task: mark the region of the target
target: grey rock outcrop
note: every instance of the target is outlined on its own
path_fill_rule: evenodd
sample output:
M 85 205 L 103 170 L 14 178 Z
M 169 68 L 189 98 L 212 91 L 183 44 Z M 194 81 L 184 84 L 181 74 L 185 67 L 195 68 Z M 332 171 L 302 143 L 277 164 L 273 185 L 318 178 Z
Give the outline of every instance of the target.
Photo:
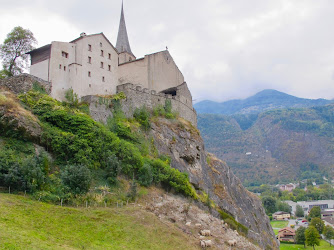
M 223 210 L 233 215 L 236 220 L 248 228 L 248 237 L 258 244 L 260 247 L 268 249 L 278 249 L 278 244 L 268 218 L 262 206 L 260 199 L 255 195 L 246 190 L 242 185 L 239 179 L 235 176 L 227 165 L 213 156 L 205 152 L 203 141 L 197 129 L 188 122 L 181 119 L 180 123 L 173 122 L 165 119 L 160 119 L 152 125 L 152 133 L 157 150 L 162 154 L 168 154 L 171 158 L 171 166 L 183 172 L 187 172 L 191 183 L 198 189 L 207 192 L 212 200 Z

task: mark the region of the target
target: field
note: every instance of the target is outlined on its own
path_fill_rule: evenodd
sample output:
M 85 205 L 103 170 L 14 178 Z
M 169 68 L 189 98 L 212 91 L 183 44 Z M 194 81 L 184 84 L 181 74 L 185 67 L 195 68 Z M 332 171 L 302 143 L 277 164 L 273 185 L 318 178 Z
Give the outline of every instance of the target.
M 22 196 L 0 193 L 0 249 L 81 249 L 85 248 L 92 249 L 198 249 L 198 242 L 182 233 L 175 226 L 164 224 L 151 214 L 137 207 L 131 205 L 121 208 L 70 208 L 57 206 L 31 200 Z
M 278 229 L 286 227 L 288 225 L 288 221 L 271 221 L 270 223 L 273 228 L 280 228 Z
M 306 246 L 306 248 L 303 247 L 305 246 L 298 244 L 287 244 L 281 243 L 280 248 L 282 250 L 298 249 L 302 250 L 307 249 L 305 250 L 311 249 L 309 250 L 314 249 L 310 246 Z M 333 246 L 330 247 L 329 243 L 321 239 L 320 246 L 315 246 L 315 249 L 318 250 L 333 250 L 334 248 Z

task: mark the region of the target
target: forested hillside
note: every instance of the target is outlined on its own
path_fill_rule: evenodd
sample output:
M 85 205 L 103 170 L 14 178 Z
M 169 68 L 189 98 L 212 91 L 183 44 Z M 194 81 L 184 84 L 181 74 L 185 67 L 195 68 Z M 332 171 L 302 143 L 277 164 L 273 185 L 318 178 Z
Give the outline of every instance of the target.
M 300 98 L 280 92 L 275 90 L 268 89 L 260 92 L 252 96 L 242 100 L 233 100 L 222 102 L 220 103 L 206 100 L 195 104 L 194 106 L 197 112 L 201 114 L 222 114 L 226 115 L 241 114 L 253 114 L 263 112 L 269 110 L 287 108 L 299 108 L 317 106 L 325 105 L 333 102 L 333 100 L 317 99 L 310 99 Z
M 205 142 L 206 148 L 208 151 L 213 153 L 228 163 L 236 174 L 246 185 L 250 185 L 266 183 L 289 182 L 290 181 L 311 178 L 321 183 L 323 176 L 333 175 L 334 157 L 334 104 L 331 105 L 299 109 L 286 109 L 269 111 L 259 114 L 238 115 L 228 116 L 223 115 L 203 114 L 199 115 L 198 125 Z

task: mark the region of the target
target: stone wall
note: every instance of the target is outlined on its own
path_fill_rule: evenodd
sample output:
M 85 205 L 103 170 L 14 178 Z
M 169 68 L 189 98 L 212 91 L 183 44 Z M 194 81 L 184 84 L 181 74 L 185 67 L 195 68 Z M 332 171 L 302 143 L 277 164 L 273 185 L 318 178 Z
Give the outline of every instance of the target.
M 16 94 L 28 92 L 32 87 L 34 82 L 38 82 L 45 90 L 49 95 L 51 92 L 51 83 L 48 82 L 35 76 L 33 76 L 29 74 L 20 74 L 20 75 L 7 78 L 3 79 L 0 79 L 0 87 L 3 87 L 12 91 L 12 92 Z
M 130 83 L 117 86 L 117 93 L 123 92 L 127 98 L 121 101 L 122 110 L 127 117 L 132 117 L 134 112 L 136 108 L 140 108 L 144 106 L 151 110 L 159 105 L 164 106 L 167 99 L 171 100 L 172 107 L 172 111 L 178 113 L 179 116 L 189 121 L 197 128 L 197 115 L 195 110 L 190 103 L 184 103 L 182 96 L 177 95 L 177 96 L 168 95 L 161 93 L 156 93 L 156 91 L 147 89 L 140 86 L 136 86 Z M 99 121 L 106 123 L 108 117 L 112 117 L 111 109 L 105 98 L 97 96 L 85 96 L 80 99 L 89 104 L 90 114 L 94 120 Z
M 151 110 L 155 107 L 159 105 L 164 106 L 167 99 L 171 100 L 172 107 L 172 111 L 178 113 L 180 117 L 181 117 L 189 121 L 195 126 L 197 127 L 197 115 L 195 110 L 191 104 L 182 102 L 182 96 L 178 95 L 174 96 L 161 93 L 157 93 L 156 91 L 147 89 L 140 86 L 136 86 L 130 83 L 119 85 L 117 87 L 117 93 L 122 92 L 126 95 L 126 99 L 121 101 L 123 111 L 127 117 L 131 117 L 133 113 L 136 108 L 140 108 L 144 106 Z

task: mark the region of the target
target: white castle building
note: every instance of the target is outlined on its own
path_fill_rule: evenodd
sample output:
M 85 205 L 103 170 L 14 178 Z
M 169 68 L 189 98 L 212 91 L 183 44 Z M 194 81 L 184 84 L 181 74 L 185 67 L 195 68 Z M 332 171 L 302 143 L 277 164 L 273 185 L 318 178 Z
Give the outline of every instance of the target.
M 182 74 L 175 63 L 168 50 L 146 55 L 142 58 L 137 59 L 131 50 L 128 38 L 124 16 L 123 3 L 121 13 L 116 49 L 103 33 L 88 35 L 81 33 L 79 37 L 70 42 L 63 42 L 53 41 L 52 43 L 28 52 L 31 57 L 31 63 L 30 74 L 38 77 L 51 83 L 51 96 L 62 101 L 67 90 L 71 88 L 80 97 L 91 95 L 111 95 L 117 93 L 117 86 L 127 83 L 131 83 L 135 86 L 140 86 L 144 89 L 154 90 L 158 93 L 164 90 L 174 88 L 184 83 L 184 78 Z M 192 108 L 191 94 L 185 102 Z

